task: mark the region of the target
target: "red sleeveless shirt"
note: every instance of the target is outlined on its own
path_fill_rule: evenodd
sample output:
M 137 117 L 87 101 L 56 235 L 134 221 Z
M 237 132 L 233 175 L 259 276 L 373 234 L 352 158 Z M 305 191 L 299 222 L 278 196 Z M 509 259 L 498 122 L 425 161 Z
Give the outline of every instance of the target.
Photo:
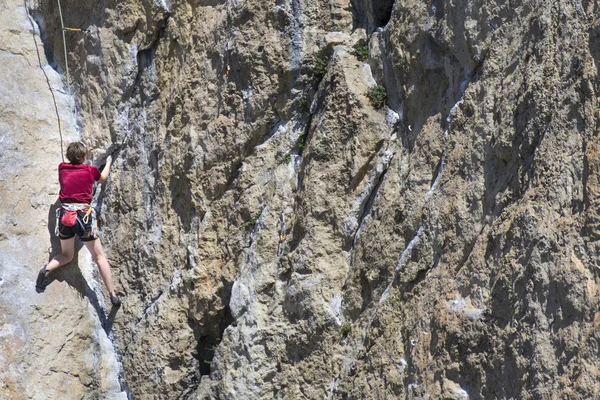
M 101 172 L 95 167 L 84 164 L 62 163 L 58 165 L 60 190 L 59 198 L 62 203 L 91 203 L 92 199 L 92 193 L 93 183 L 101 178 Z

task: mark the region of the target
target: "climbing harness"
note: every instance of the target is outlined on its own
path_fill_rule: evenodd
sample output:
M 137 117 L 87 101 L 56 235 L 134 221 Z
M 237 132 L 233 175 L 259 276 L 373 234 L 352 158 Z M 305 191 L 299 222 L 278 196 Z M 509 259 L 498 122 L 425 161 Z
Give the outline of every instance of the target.
M 90 204 L 82 203 L 62 203 L 61 207 L 56 210 L 56 216 L 55 235 L 60 237 L 60 223 L 66 226 L 73 226 L 78 223 L 84 232 L 86 231 L 85 227 L 90 221 L 91 216 L 91 228 L 90 235 L 94 237 L 98 237 L 98 231 L 96 213 L 95 209 Z M 85 216 L 81 217 L 79 216 L 79 212 L 85 212 Z

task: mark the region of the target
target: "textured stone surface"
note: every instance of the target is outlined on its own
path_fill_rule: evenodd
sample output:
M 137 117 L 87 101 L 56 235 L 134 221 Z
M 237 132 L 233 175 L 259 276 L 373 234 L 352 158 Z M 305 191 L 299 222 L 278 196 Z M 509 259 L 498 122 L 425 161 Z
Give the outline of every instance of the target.
M 123 398 L 118 378 L 119 371 L 112 345 L 102 328 L 98 315 L 106 319 L 103 302 L 92 288 L 96 286 L 90 258 L 80 251 L 78 261 L 66 266 L 55 276 L 55 280 L 42 295 L 35 292 L 36 273 L 60 247 L 57 239 L 53 236 L 55 203 L 58 195 L 57 166 L 62 159 L 57 120 L 60 115 L 65 141 L 77 138 L 60 75 L 47 64 L 37 27 L 29 18 L 22 2 L 7 0 L 0 3 L 0 366 L 0 399 L 72 399 Z M 53 95 L 57 105 L 55 109 Z
M 598 154 L 597 64 L 600 55 L 598 9 L 594 2 L 523 1 L 510 3 L 487 1 L 290 0 L 77 2 L 64 0 L 68 25 L 86 28 L 86 33 L 67 37 L 84 138 L 93 148 L 119 147 L 113 174 L 99 195 L 105 244 L 126 304 L 115 325 L 127 383 L 135 397 L 150 398 L 453 398 L 598 398 L 598 367 Z M 55 4 L 42 1 L 32 9 L 44 23 L 45 50 L 61 69 L 64 64 Z M 376 110 L 367 98 L 374 83 L 387 88 L 387 106 Z M 360 63 L 353 52 L 356 44 L 369 46 L 369 60 Z

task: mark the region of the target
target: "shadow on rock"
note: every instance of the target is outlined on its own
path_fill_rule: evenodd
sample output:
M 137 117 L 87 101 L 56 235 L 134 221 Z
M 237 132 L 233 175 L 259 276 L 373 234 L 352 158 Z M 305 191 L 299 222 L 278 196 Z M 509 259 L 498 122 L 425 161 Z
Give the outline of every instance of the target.
M 78 239 L 76 239 L 73 260 L 69 263 L 57 269 L 50 274 L 48 286 L 55 281 L 64 282 L 77 291 L 82 298 L 86 297 L 95 310 L 101 323 L 103 328 L 108 335 L 110 332 L 119 306 L 113 306 L 108 316 L 101 305 L 97 294 L 89 285 L 87 281 L 82 274 L 78 264 L 78 255 L 84 244 Z M 58 200 L 49 208 L 48 224 L 48 228 L 51 240 L 51 247 L 49 250 L 49 261 L 61 252 L 61 248 L 60 239 L 55 235 L 56 219 L 56 210 L 61 206 Z
M 113 326 L 116 315 L 120 307 L 120 305 L 118 306 L 112 306 L 111 310 L 105 322 L 101 323 L 104 329 L 106 334 L 109 335 L 112 330 L 112 326 Z

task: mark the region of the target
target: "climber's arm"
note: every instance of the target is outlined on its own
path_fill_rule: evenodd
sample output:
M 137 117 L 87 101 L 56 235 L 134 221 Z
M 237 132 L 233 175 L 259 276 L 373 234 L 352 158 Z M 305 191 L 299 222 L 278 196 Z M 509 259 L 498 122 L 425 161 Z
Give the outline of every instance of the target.
M 106 163 L 103 169 L 102 168 L 100 179 L 97 181 L 101 183 L 102 183 L 106 181 L 108 178 L 110 172 L 110 168 L 112 163 L 112 156 L 108 156 L 106 160 Z

